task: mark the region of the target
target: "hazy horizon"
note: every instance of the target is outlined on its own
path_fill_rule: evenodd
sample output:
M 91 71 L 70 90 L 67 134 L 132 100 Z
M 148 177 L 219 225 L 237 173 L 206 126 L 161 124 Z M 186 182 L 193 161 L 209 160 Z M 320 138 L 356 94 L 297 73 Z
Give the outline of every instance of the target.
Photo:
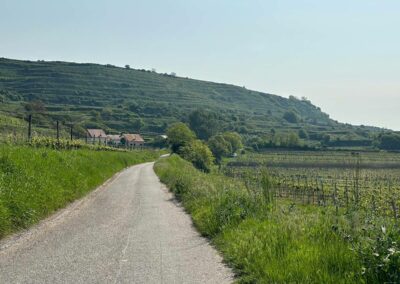
M 336 120 L 357 125 L 363 124 L 400 130 L 399 96 L 400 92 L 400 39 L 394 36 L 400 24 L 400 1 L 339 1 L 328 3 L 317 1 L 249 1 L 245 3 L 237 1 L 148 1 L 144 3 L 137 1 L 72 1 L 57 3 L 48 0 L 15 2 L 6 0 L 2 4 L 3 15 L 0 19 L 0 34 L 2 41 L 0 48 L 0 57 L 24 60 L 37 60 L 85 62 L 123 66 L 128 63 L 133 68 L 156 69 L 158 73 L 176 72 L 178 76 L 242 86 L 246 88 L 287 97 L 291 95 L 298 97 L 305 96 Z

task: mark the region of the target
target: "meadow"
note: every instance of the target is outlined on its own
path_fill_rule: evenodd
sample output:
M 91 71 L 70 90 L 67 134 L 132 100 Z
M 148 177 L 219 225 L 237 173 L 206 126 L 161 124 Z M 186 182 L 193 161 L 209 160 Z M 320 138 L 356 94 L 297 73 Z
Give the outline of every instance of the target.
M 396 154 L 380 153 L 357 154 L 336 152 L 282 153 L 249 154 L 227 161 L 221 169 L 210 174 L 201 173 L 177 156 L 163 159 L 156 164 L 155 168 L 162 181 L 166 183 L 192 216 L 194 223 L 201 233 L 211 239 L 230 266 L 234 268 L 240 283 L 379 283 L 400 281 L 400 233 L 397 209 L 399 205 L 399 195 L 396 164 L 399 158 Z M 363 161 L 374 162 L 379 166 L 391 164 L 393 169 L 374 172 Z M 339 181 L 347 178 L 347 200 L 345 187 L 339 186 Z M 381 187 L 373 191 L 378 182 L 373 179 L 380 175 Z M 343 167 L 321 166 L 330 162 Z M 297 165 L 290 167 L 282 165 L 291 161 Z M 360 189 L 367 184 L 371 189 Z M 367 176 L 373 172 L 375 176 Z M 311 167 L 314 162 L 317 166 Z
M 80 198 L 107 180 L 119 171 L 131 165 L 154 160 L 160 155 L 158 151 L 147 150 L 129 151 L 106 151 L 100 148 L 78 147 L 74 145 L 60 144 L 56 147 L 52 147 L 41 141 L 33 145 L 12 145 L 0 144 L 0 238 L 17 231 L 28 227 L 68 204 L 76 199 Z

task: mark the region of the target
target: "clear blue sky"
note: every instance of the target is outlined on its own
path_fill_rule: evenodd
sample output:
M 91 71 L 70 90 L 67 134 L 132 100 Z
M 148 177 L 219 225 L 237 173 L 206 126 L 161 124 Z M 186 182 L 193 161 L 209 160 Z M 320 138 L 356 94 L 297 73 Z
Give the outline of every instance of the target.
M 179 75 L 213 81 L 231 83 L 253 89 L 283 95 L 306 96 L 337 120 L 350 123 L 374 125 L 400 130 L 400 0 L 338 0 L 334 1 L 302 0 L 164 0 L 67 0 L 63 1 L 47 0 L 0 0 L 0 56 L 19 59 L 36 59 L 102 63 L 109 63 L 121 66 L 128 64 L 135 68 L 155 68 L 160 72 L 175 72 Z

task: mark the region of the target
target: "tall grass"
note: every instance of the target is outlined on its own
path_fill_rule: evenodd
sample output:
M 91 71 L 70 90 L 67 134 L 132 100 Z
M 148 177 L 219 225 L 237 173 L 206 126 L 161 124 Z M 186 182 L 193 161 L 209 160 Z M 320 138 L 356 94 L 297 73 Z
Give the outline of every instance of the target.
M 334 223 L 328 208 L 308 207 L 298 207 L 292 204 L 277 201 L 272 199 L 268 192 L 268 178 L 262 176 L 260 184 L 266 184 L 264 190 L 255 191 L 240 181 L 214 174 L 205 174 L 198 171 L 190 164 L 177 156 L 173 156 L 156 162 L 155 169 L 161 180 L 169 186 L 192 216 L 194 223 L 201 233 L 210 238 L 223 254 L 225 259 L 235 270 L 241 283 L 358 283 L 365 281 L 362 272 L 362 265 L 356 252 L 351 249 L 351 245 L 342 238 L 330 224 Z
M 27 146 L 12 146 L 0 145 L 0 237 L 31 225 L 72 201 L 83 196 L 117 172 L 130 165 L 153 160 L 158 157 L 158 153 L 153 151 L 119 152 L 93 151 L 86 149 L 62 151 L 45 148 L 34 148 Z

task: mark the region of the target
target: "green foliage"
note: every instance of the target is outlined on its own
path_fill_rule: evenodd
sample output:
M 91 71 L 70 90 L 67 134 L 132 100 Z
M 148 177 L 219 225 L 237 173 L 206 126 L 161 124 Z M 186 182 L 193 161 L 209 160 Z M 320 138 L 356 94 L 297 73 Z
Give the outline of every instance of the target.
M 291 123 L 298 123 L 299 119 L 295 112 L 291 110 L 290 111 L 286 111 L 283 116 L 283 118 L 287 121 Z
M 41 114 L 45 112 L 46 110 L 44 103 L 41 101 L 37 100 L 35 101 L 29 102 L 24 105 L 26 106 L 24 106 L 27 112 L 31 114 Z
M 159 156 L 157 152 L 149 151 L 123 152 L 95 151 L 85 149 L 69 151 L 55 150 L 44 148 L 34 148 L 27 146 L 9 146 L 1 145 L 0 150 L 0 237 L 29 226 L 76 199 L 83 196 L 117 172 L 128 166 L 138 163 L 154 160 Z
M 173 152 L 174 153 L 178 153 L 182 147 L 189 145 L 196 137 L 192 130 L 190 130 L 188 126 L 186 124 L 182 123 L 176 123 L 174 124 L 168 128 L 167 133 L 169 143 Z
M 189 114 L 189 123 L 190 127 L 196 134 L 198 138 L 203 140 L 207 140 L 218 132 L 219 124 L 217 121 L 217 118 L 215 114 L 208 111 L 202 110 L 196 110 Z
M 110 147 L 103 144 L 88 144 L 81 140 L 59 139 L 48 137 L 34 137 L 26 144 L 35 147 L 45 147 L 53 149 L 61 149 L 65 150 L 78 149 L 85 149 L 107 151 L 118 151 L 123 152 L 128 150 Z M 9 142 L 12 144 L 12 141 Z
M 230 143 L 231 148 L 231 152 L 232 154 L 239 150 L 243 148 L 242 138 L 241 137 L 238 133 L 234 132 L 226 132 L 222 135 L 225 140 Z
M 177 196 L 191 215 L 196 226 L 203 235 L 210 237 L 219 250 L 221 250 L 226 261 L 236 270 L 240 283 L 357 283 L 365 281 L 361 274 L 362 268 L 356 252 L 351 250 L 349 244 L 336 234 L 330 225 L 333 221 L 327 211 L 311 211 L 289 205 L 277 203 L 266 194 L 272 185 L 267 176 L 261 175 L 259 180 L 262 190 L 253 187 L 237 180 L 214 174 L 205 174 L 195 170 L 190 164 L 174 155 L 156 163 L 155 169 L 160 178 Z
M 383 134 L 379 139 L 379 146 L 381 149 L 390 150 L 400 150 L 400 134 L 396 134 L 392 133 L 390 134 Z
M 281 141 L 281 145 L 289 148 L 299 146 L 300 144 L 299 138 L 297 134 L 293 132 L 292 132 L 288 134 L 287 135 L 282 137 Z
M 298 132 L 298 136 L 302 139 L 308 139 L 309 137 L 307 131 L 303 129 L 300 129 Z
M 214 158 L 211 151 L 205 143 L 199 140 L 192 140 L 189 144 L 181 148 L 180 155 L 186 160 L 191 162 L 196 168 L 205 172 L 210 172 L 211 168 Z
M 330 135 L 326 134 L 323 136 L 323 141 L 322 139 L 323 144 L 327 145 L 330 141 L 331 139 Z
M 220 163 L 223 157 L 225 157 L 232 153 L 232 148 L 231 144 L 227 141 L 225 140 L 224 136 L 219 134 L 219 135 L 212 136 L 208 142 L 208 145 L 211 151 L 215 157 L 217 163 Z

